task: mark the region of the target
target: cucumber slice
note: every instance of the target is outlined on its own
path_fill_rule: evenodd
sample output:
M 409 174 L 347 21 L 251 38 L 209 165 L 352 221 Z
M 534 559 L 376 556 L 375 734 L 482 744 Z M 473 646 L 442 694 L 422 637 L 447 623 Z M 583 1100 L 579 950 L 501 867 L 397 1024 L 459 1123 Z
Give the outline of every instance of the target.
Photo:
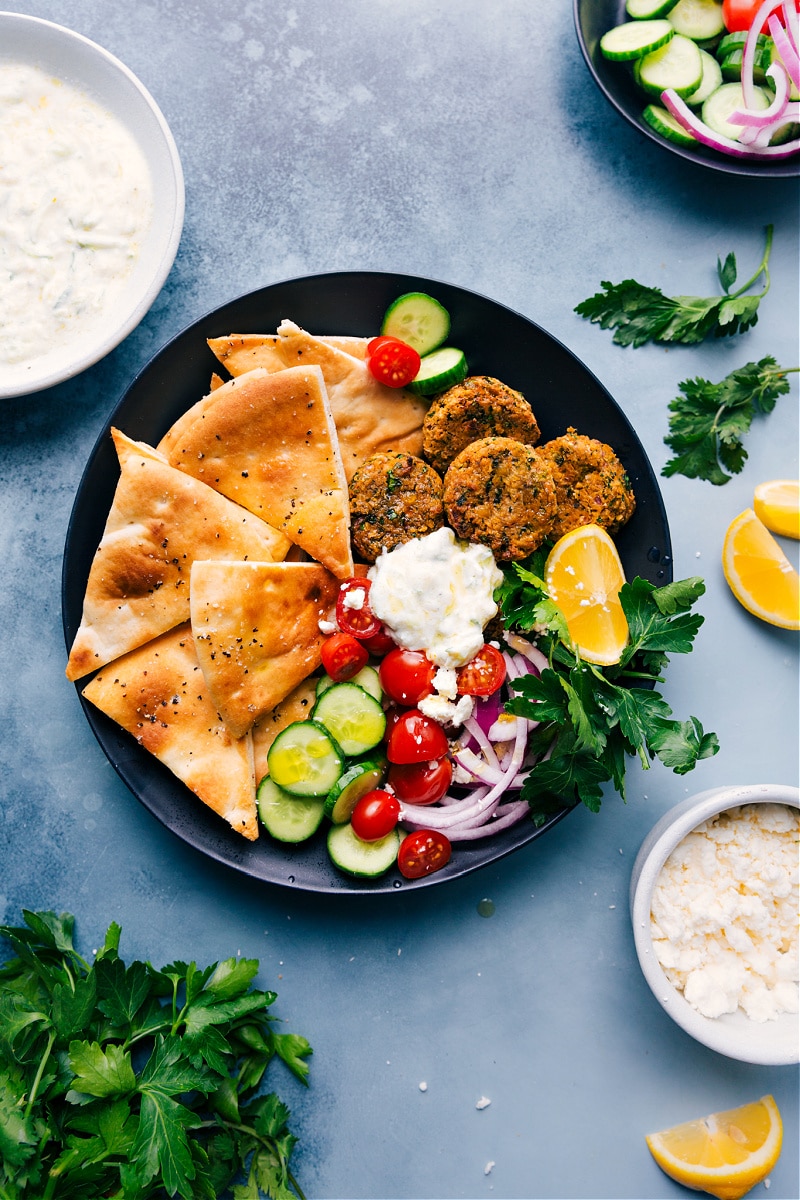
M 661 105 L 650 104 L 643 111 L 642 116 L 645 122 L 660 135 L 675 144 L 686 146 L 697 144 L 694 136 L 682 126 L 670 112 Z
M 743 53 L 743 49 L 734 49 L 725 56 L 720 65 L 723 78 L 726 82 L 736 82 L 741 80 Z M 756 83 L 762 84 L 767 81 L 766 69 L 771 65 L 771 54 L 769 46 L 756 50 L 753 62 L 753 78 Z
M 607 31 L 600 40 L 600 50 L 607 59 L 614 61 L 628 61 L 640 58 L 666 44 L 674 37 L 674 30 L 667 19 L 658 19 L 626 22 Z
M 668 19 L 675 32 L 696 42 L 705 42 L 715 39 L 725 30 L 721 0 L 679 0 L 669 14 Z
M 422 357 L 420 369 L 415 379 L 408 385 L 408 389 L 415 394 L 426 396 L 441 392 L 460 382 L 466 377 L 468 368 L 466 358 L 462 350 L 451 347 L 442 347 L 429 354 Z
M 386 729 L 386 716 L 379 701 L 363 688 L 353 682 L 336 683 L 324 692 L 317 701 L 311 715 L 313 719 L 329 731 L 344 754 L 349 757 L 361 755 L 380 744 Z
M 381 327 L 381 334 L 397 337 L 413 347 L 422 356 L 442 345 L 450 332 L 450 318 L 448 312 L 436 299 L 422 292 L 413 292 L 402 295 L 391 304 L 385 313 Z
M 701 114 L 703 122 L 717 134 L 737 141 L 743 126 L 729 122 L 730 113 L 745 106 L 741 83 L 732 82 L 721 85 L 703 104 Z M 770 95 L 763 89 L 755 87 L 752 106 L 755 111 L 766 109 L 771 101 Z
M 268 833 L 276 840 L 287 843 L 299 843 L 308 839 L 318 830 L 324 815 L 324 801 L 319 798 L 294 796 L 282 789 L 267 775 L 261 781 L 257 790 L 257 806 L 260 819 Z
M 375 757 L 351 764 L 344 772 L 324 801 L 324 811 L 334 824 L 342 824 L 350 820 L 353 810 L 360 799 L 369 792 L 379 787 L 385 778 L 387 770 L 387 759 Z
M 731 52 L 735 50 L 743 50 L 748 36 L 748 30 L 727 33 L 720 39 L 715 49 L 715 54 L 720 62 Z M 757 52 L 765 48 L 773 40 L 762 34 L 758 34 L 756 41 L 756 48 Z
M 344 754 L 327 728 L 312 718 L 301 721 L 293 722 L 278 734 L 268 752 L 267 759 L 269 775 L 279 787 L 295 796 L 308 797 L 325 797 L 340 777 L 344 768 Z
M 335 866 L 349 875 L 364 878 L 376 877 L 382 875 L 392 867 L 396 861 L 401 839 L 398 831 L 394 830 L 384 838 L 374 842 L 364 842 L 355 835 L 350 824 L 332 825 L 328 835 L 327 844 L 330 857 Z
M 653 19 L 664 17 L 674 8 L 678 0 L 626 0 L 626 11 L 629 17 L 634 20 Z
M 642 58 L 637 64 L 636 76 L 641 87 L 649 94 L 659 98 L 665 89 L 672 88 L 680 96 L 684 98 L 696 91 L 702 82 L 703 70 L 700 50 L 692 40 L 676 33 L 667 44 Z
M 719 63 L 715 57 L 707 51 L 700 50 L 703 72 L 702 80 L 698 88 L 686 98 L 687 105 L 698 107 L 723 83 L 722 71 Z
M 383 696 L 383 692 L 378 671 L 374 667 L 367 665 L 348 681 L 361 687 L 380 702 Z M 335 681 L 325 673 L 319 680 L 316 686 L 316 698 L 319 699 L 324 691 L 335 685 Z

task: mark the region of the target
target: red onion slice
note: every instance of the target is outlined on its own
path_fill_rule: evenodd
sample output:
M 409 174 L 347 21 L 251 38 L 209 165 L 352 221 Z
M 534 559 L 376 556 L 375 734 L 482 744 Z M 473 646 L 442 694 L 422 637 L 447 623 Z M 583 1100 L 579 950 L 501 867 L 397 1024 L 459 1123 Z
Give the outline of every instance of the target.
M 699 118 L 672 89 L 666 89 L 661 97 L 665 106 L 686 129 L 693 133 L 697 140 L 713 149 L 737 157 L 764 160 L 789 158 L 800 151 L 800 137 L 779 145 L 771 145 L 761 148 L 751 147 L 723 136 L 716 133 Z
M 756 128 L 764 128 L 775 124 L 784 114 L 789 102 L 789 77 L 783 66 L 779 63 L 772 63 L 765 73 L 775 81 L 775 98 L 768 108 L 758 111 L 753 111 L 747 108 L 737 109 L 730 114 L 730 121 L 735 124 Z
M 788 75 L 795 87 L 800 87 L 800 58 L 797 51 L 777 17 L 773 14 L 769 17 L 768 27 L 777 51 Z

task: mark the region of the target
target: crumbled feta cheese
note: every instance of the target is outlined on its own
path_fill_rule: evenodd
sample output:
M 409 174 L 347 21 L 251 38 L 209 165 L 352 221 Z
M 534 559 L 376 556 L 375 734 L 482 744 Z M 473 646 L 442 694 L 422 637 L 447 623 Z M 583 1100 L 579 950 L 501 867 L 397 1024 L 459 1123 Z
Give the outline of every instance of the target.
M 476 1102 L 476 1109 L 482 1110 L 489 1106 L 491 1102 L 487 1097 L 483 1096 Z
M 469 696 L 463 696 L 455 703 L 438 694 L 433 694 L 420 700 L 417 707 L 426 715 L 440 723 L 457 727 L 463 724 L 472 714 L 474 710 L 474 699 Z
M 422 1092 L 426 1092 L 428 1087 L 427 1082 L 423 1081 L 419 1083 L 419 1090 Z
M 343 589 L 343 595 L 342 600 L 344 608 L 358 611 L 363 609 L 366 598 L 366 589 L 362 587 L 355 587 L 347 589 Z
M 741 1008 L 753 1021 L 766 1022 L 785 1012 L 798 1013 L 798 812 L 785 805 L 743 805 L 702 824 L 684 839 L 666 861 L 655 886 L 651 907 L 651 931 L 656 955 L 670 981 L 700 1013 L 712 1019 Z

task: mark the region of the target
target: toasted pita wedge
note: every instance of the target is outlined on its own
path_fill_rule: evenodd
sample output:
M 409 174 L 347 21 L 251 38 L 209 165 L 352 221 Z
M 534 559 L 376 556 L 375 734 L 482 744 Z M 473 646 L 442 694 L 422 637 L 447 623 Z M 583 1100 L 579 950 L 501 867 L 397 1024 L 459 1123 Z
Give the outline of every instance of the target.
M 319 667 L 323 638 L 318 621 L 330 619 L 339 586 L 337 578 L 316 563 L 257 563 L 198 561 L 192 567 L 191 620 L 196 650 L 212 700 L 234 736 L 243 736 L 259 718 L 272 711 L 299 683 Z
M 258 837 L 252 738 L 234 739 L 210 700 L 188 622 L 129 653 L 100 671 L 83 690 L 84 697 L 135 737 L 141 745 L 166 765 L 204 804 L 227 821 L 235 831 L 251 841 Z
M 194 412 L 194 418 L 182 421 L 177 438 L 172 432 L 161 445 L 166 447 L 168 460 L 174 466 L 207 483 L 286 534 L 289 539 L 342 579 L 352 573 L 348 493 L 321 368 L 311 365 L 270 373 L 258 368 L 212 392 Z
M 422 446 L 422 424 L 428 404 L 404 389 L 392 389 L 377 382 L 364 365 L 362 353 L 355 355 L 342 349 L 336 340 L 313 336 L 292 322 L 283 321 L 276 336 L 262 337 L 260 347 L 253 335 L 217 339 L 210 345 L 235 377 L 250 361 L 272 371 L 300 363 L 317 365 L 323 370 L 331 411 L 336 426 L 343 465 L 348 482 L 360 464 L 377 451 L 399 450 L 419 456 Z
M 206 485 L 169 465 L 159 453 L 113 429 L 112 434 L 119 457 L 121 473 L 101 541 L 91 566 L 80 625 L 72 646 L 66 671 L 68 679 L 76 680 L 189 618 L 190 566 L 195 557 L 236 559 L 283 560 L 291 545 L 288 537 Z
M 279 340 L 279 334 L 232 334 L 228 336 L 208 340 L 209 347 L 222 365 L 226 367 L 232 376 L 238 376 L 256 367 L 261 367 L 271 371 L 282 369 L 288 365 L 281 347 L 277 344 Z M 365 358 L 368 338 L 347 335 L 339 336 L 318 335 L 318 341 L 361 360 Z
M 309 718 L 316 699 L 316 676 L 304 680 L 283 700 L 273 709 L 258 720 L 252 727 L 255 774 L 257 784 L 269 773 L 267 757 L 269 749 L 280 731 L 293 722 Z

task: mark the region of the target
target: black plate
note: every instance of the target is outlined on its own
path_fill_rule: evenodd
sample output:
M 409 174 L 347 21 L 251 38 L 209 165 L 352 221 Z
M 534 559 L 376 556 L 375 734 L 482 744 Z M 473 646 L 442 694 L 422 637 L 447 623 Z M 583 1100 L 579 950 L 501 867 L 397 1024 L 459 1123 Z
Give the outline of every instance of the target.
M 471 373 L 492 374 L 525 394 L 533 406 L 545 440 L 563 433 L 569 424 L 612 445 L 628 471 L 637 499 L 637 511 L 616 540 L 628 579 L 638 575 L 662 585 L 672 579 L 670 535 L 657 480 L 635 432 L 611 396 L 573 354 L 534 323 L 491 300 L 450 285 L 404 275 L 353 272 L 320 275 L 280 283 L 241 297 L 200 319 L 167 345 L 135 380 L 111 416 L 92 453 L 77 492 L 67 534 L 62 577 L 63 623 L 68 648 L 78 628 L 90 565 L 102 534 L 120 472 L 109 431 L 112 424 L 133 438 L 155 445 L 178 416 L 208 392 L 210 376 L 220 366 L 206 345 L 207 338 L 245 332 L 273 332 L 285 317 L 316 333 L 369 335 L 376 331 L 388 303 L 404 292 L 421 289 L 436 296 L 452 315 L 451 342 L 467 352 Z M 537 830 L 528 821 L 483 842 L 456 847 L 449 865 L 429 878 L 407 882 L 396 871 L 375 881 L 358 881 L 339 874 L 329 861 L 322 833 L 299 847 L 284 848 L 264 835 L 253 844 L 232 832 L 132 737 L 80 697 L 90 725 L 114 769 L 147 809 L 180 838 L 214 859 L 261 880 L 314 892 L 386 892 L 441 883 L 494 861 L 538 837 L 564 816 L 567 809 Z
M 604 58 L 599 47 L 600 38 L 609 29 L 628 20 L 624 0 L 573 0 L 575 26 L 579 43 L 590 72 L 599 88 L 616 111 L 640 132 L 662 148 L 678 156 L 707 168 L 735 175 L 768 178 L 792 177 L 800 175 L 800 156 L 778 161 L 751 161 L 732 157 L 700 144 L 689 147 L 680 146 L 660 136 L 641 117 L 647 101 L 635 84 L 625 63 L 614 62 Z

